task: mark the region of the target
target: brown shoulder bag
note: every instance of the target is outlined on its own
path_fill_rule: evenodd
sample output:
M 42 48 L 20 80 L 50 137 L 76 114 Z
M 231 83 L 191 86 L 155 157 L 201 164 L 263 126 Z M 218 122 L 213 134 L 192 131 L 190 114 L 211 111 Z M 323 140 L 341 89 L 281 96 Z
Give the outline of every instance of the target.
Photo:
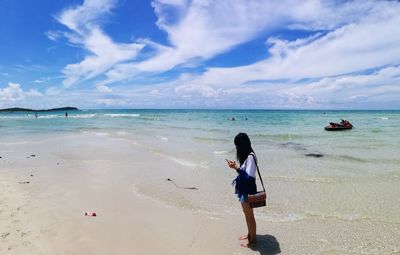
M 255 161 L 257 169 L 258 175 L 259 175 L 263 190 L 264 191 L 259 191 L 255 194 L 249 194 L 248 197 L 248 201 L 251 208 L 254 208 L 266 206 L 266 200 L 267 196 L 263 182 L 259 169 L 256 157 L 252 154 L 251 154 L 253 157 Z

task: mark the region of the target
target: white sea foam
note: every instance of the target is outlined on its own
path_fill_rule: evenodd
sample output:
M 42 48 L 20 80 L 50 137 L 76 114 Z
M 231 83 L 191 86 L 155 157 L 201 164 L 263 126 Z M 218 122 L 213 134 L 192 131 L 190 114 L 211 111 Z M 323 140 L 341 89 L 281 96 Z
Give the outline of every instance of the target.
M 43 119 L 47 119 L 60 118 L 65 116 L 59 115 L 39 115 L 38 118 Z
M 129 134 L 129 133 L 125 131 L 119 131 L 118 130 L 117 135 L 124 135 L 122 136 L 127 135 Z
M 169 160 L 179 164 L 183 166 L 194 168 L 194 167 L 198 167 L 205 168 L 205 166 L 203 164 L 183 159 L 168 155 L 158 152 L 154 151 L 153 152 Z
M 170 156 L 162 155 L 166 158 L 183 166 L 193 167 L 200 166 L 201 166 L 201 165 L 194 162 L 193 162 L 186 160 Z
M 28 115 L 23 115 L 25 116 L 0 116 L 0 118 L 5 119 L 21 119 L 30 118 L 34 118 L 33 114 L 32 116 Z
M 384 120 L 388 120 L 390 118 L 388 117 L 378 117 L 378 119 Z
M 228 154 L 228 151 L 214 151 L 214 154 L 219 155 L 223 155 Z
M 19 142 L 1 142 L 0 144 L 3 145 L 16 145 L 27 144 L 30 142 L 26 141 L 23 141 Z
M 168 142 L 169 139 L 166 137 L 160 136 L 158 136 L 156 137 L 163 141 Z
M 84 134 L 88 134 L 98 136 L 107 136 L 110 134 L 106 132 L 95 132 L 91 131 L 81 130 L 80 132 Z
M 96 114 L 80 114 L 78 115 L 74 115 L 68 116 L 71 118 L 92 118 L 96 116 Z
M 139 114 L 104 114 L 104 116 L 113 117 L 111 118 L 126 117 L 138 117 L 141 115 Z
M 110 133 L 102 132 L 93 132 L 94 135 L 99 136 L 108 136 L 109 134 Z

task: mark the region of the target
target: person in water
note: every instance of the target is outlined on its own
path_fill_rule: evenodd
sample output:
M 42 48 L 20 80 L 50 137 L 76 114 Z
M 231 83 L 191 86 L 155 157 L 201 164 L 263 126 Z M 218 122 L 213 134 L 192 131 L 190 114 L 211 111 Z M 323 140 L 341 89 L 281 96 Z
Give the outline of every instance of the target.
M 241 204 L 245 217 L 247 225 L 248 230 L 248 234 L 240 237 L 239 240 L 248 240 L 248 244 L 240 244 L 243 246 L 247 247 L 247 246 L 256 242 L 256 222 L 254 217 L 253 208 L 250 207 L 248 200 L 248 194 L 254 194 L 257 192 L 256 181 L 256 173 L 257 169 L 256 160 L 256 156 L 253 149 L 252 149 L 250 140 L 247 134 L 243 133 L 239 133 L 234 139 L 234 143 L 236 147 L 237 158 L 240 164 L 240 166 L 237 165 L 236 161 L 232 160 L 227 160 L 228 166 L 236 171 L 239 174 L 233 182 L 235 186 L 235 192 L 237 195 Z

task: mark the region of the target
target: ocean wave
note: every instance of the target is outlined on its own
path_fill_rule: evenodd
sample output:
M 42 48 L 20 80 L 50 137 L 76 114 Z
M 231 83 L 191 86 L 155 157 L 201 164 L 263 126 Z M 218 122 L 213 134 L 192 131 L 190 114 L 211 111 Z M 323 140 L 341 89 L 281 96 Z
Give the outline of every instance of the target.
M 113 117 L 111 118 L 126 117 L 138 117 L 141 115 L 139 114 L 104 114 L 104 116 Z
M 214 154 L 217 155 L 225 155 L 229 153 L 228 151 L 214 151 Z
M 165 154 L 159 151 L 152 149 L 150 149 L 152 152 L 166 159 L 179 164 L 180 165 L 193 168 L 197 167 L 206 168 L 206 167 L 204 164 L 195 162 L 188 160 L 180 158 Z
M 163 155 L 163 157 L 169 160 L 179 164 L 183 166 L 191 167 L 195 168 L 193 167 L 200 167 L 203 165 L 194 162 L 179 158 L 171 156 Z
M 169 140 L 167 137 L 159 136 L 156 137 L 163 141 L 168 142 Z
M 97 136 L 107 136 L 110 134 L 106 132 L 93 132 L 92 134 L 96 135 Z
M 60 115 L 39 115 L 38 118 L 41 119 L 48 119 L 59 118 L 64 117 L 66 116 Z
M 0 116 L 0 119 L 21 119 L 34 118 L 34 116 L 32 115 L 25 115 L 23 116 Z
M 80 114 L 78 115 L 71 115 L 68 117 L 73 118 L 92 118 L 96 116 L 96 114 Z
M 19 142 L 1 142 L 0 144 L 3 145 L 16 145 L 27 144 L 30 142 L 26 141 L 23 141 Z
M 140 116 L 140 119 L 145 120 L 158 121 L 163 120 L 159 117 L 155 116 Z
M 96 132 L 84 130 L 80 130 L 81 133 L 85 134 L 89 134 L 97 136 L 107 136 L 110 134 L 106 132 Z

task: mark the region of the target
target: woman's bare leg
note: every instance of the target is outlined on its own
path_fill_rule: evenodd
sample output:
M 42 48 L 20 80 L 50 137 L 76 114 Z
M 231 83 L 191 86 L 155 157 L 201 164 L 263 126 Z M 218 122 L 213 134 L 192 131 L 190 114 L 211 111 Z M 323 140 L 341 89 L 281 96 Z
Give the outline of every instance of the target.
M 256 241 L 256 222 L 254 217 L 253 208 L 250 207 L 249 203 L 245 202 L 240 203 L 242 204 L 243 211 L 245 215 L 247 225 L 248 229 L 248 240 L 249 244 L 255 243 Z

